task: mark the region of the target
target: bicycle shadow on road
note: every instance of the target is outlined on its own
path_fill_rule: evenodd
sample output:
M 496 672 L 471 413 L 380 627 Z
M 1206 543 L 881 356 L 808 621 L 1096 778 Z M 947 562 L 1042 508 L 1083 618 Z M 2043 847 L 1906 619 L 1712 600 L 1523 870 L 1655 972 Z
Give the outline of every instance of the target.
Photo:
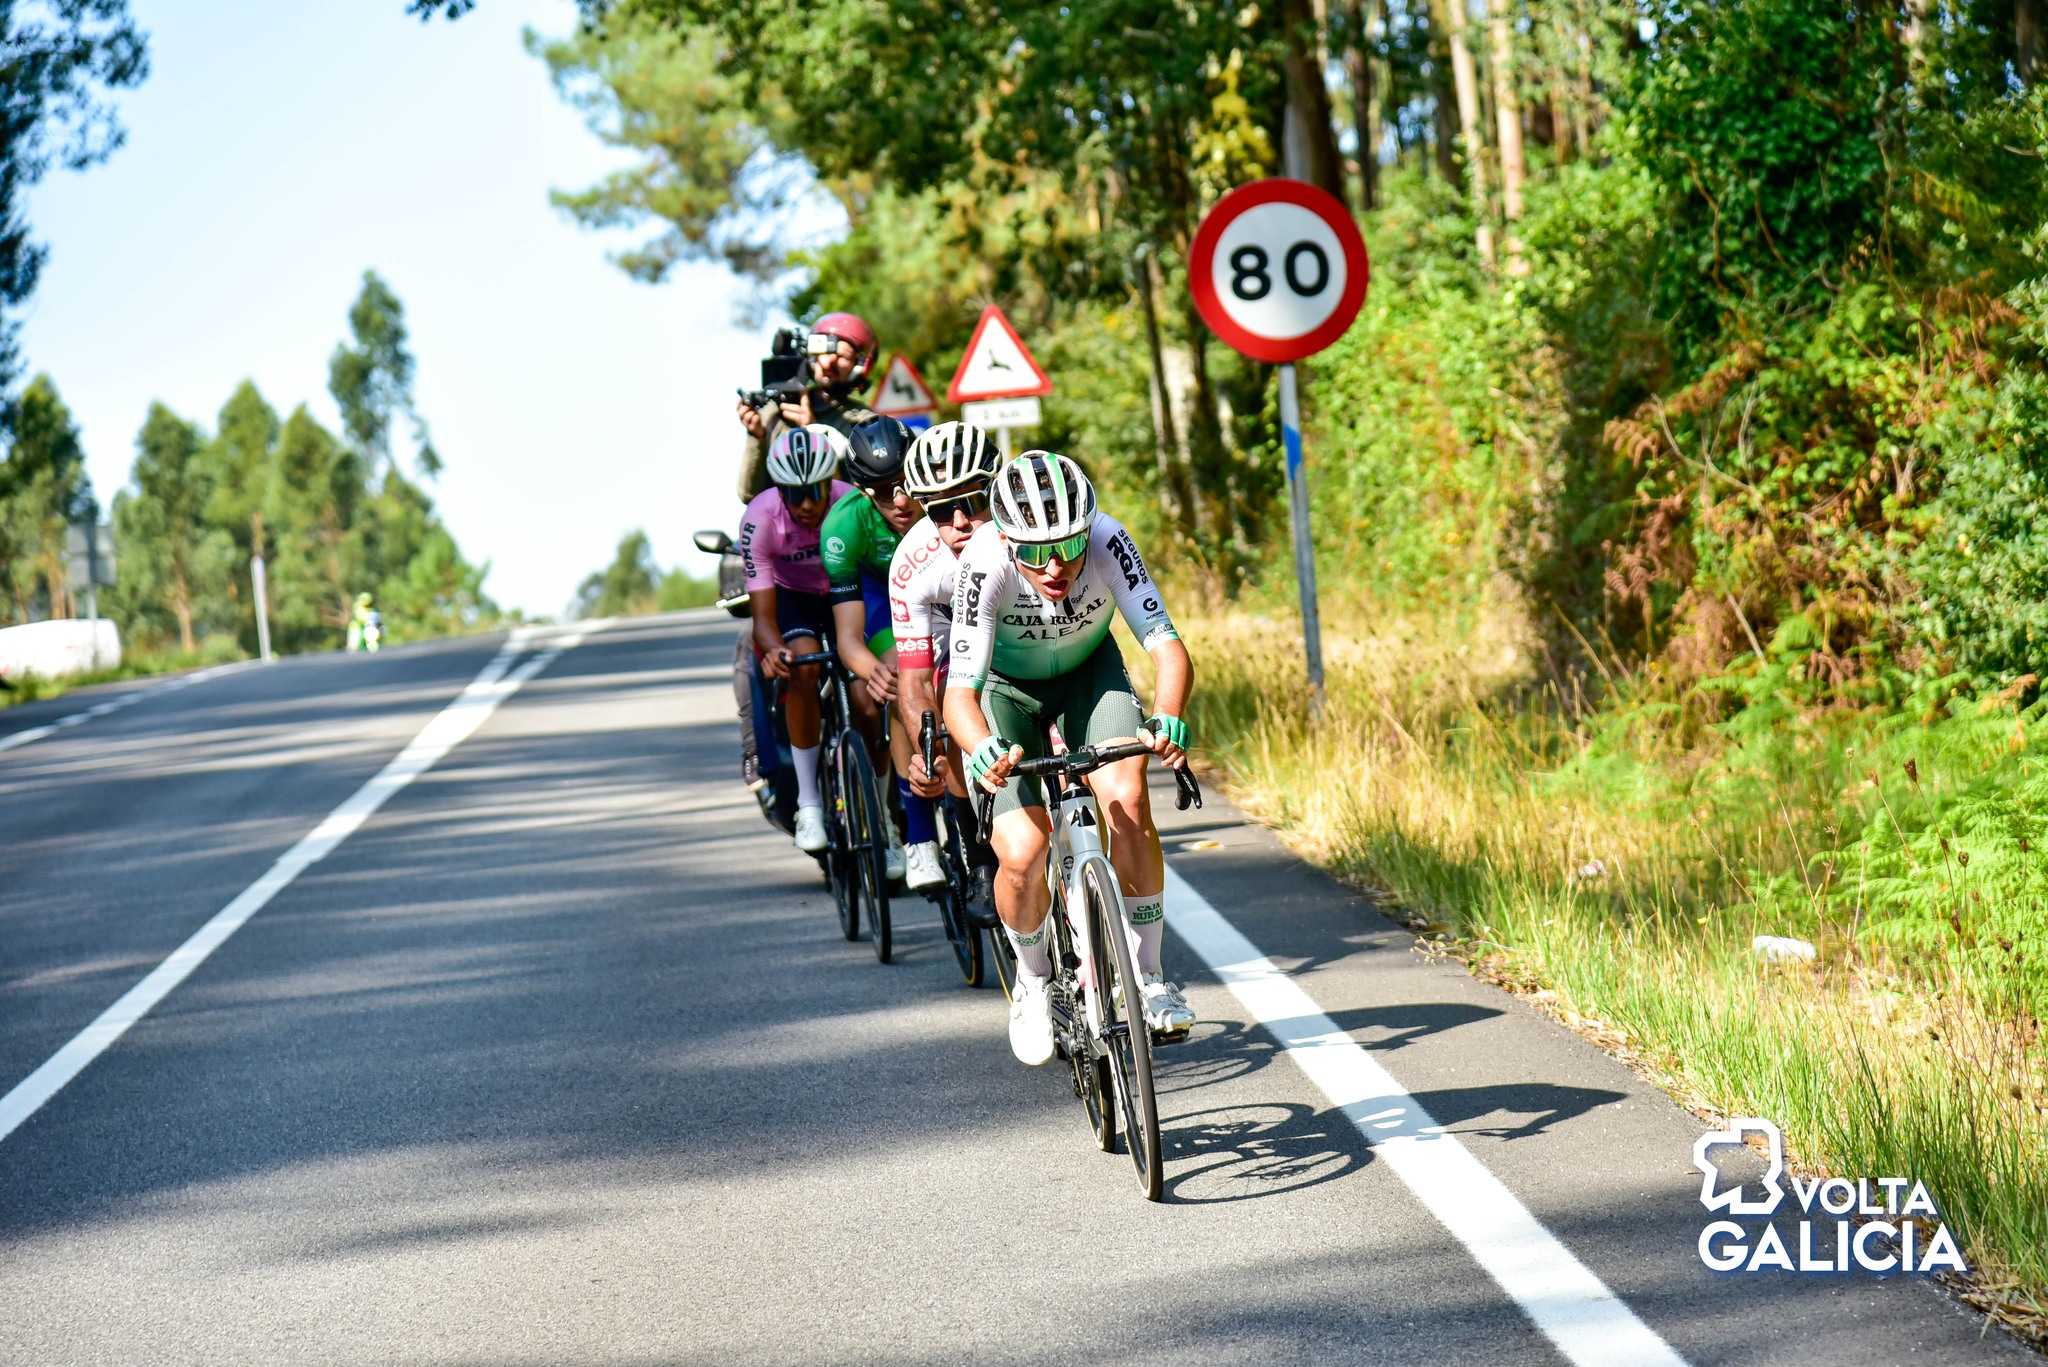
M 1207 1020 L 1199 1023 L 1188 1041 L 1155 1052 L 1157 1085 L 1162 1095 L 1231 1080 L 1264 1067 L 1282 1052 L 1279 1042 L 1301 1023 L 1291 1018 L 1254 1028 L 1241 1021 Z M 1364 1049 L 1377 1052 L 1398 1050 L 1424 1038 L 1501 1015 L 1501 1010 L 1468 1003 L 1414 1002 L 1332 1012 L 1328 1018 Z
M 1533 1081 L 1383 1095 L 1325 1108 L 1274 1096 L 1283 1089 L 1298 1096 L 1311 1088 L 1291 1070 L 1253 1079 L 1284 1052 L 1273 1034 L 1238 1021 L 1209 1021 L 1186 1043 L 1155 1054 L 1168 1201 L 1211 1203 L 1282 1195 L 1344 1177 L 1370 1164 L 1374 1146 L 1401 1139 L 1429 1142 L 1456 1137 L 1507 1140 L 1537 1136 L 1598 1107 L 1627 1099 L 1622 1092 Z M 1441 1002 L 1358 1010 L 1332 1017 L 1352 1031 L 1372 1025 L 1396 1032 L 1378 1048 L 1397 1048 L 1414 1038 L 1499 1013 L 1489 1009 Z

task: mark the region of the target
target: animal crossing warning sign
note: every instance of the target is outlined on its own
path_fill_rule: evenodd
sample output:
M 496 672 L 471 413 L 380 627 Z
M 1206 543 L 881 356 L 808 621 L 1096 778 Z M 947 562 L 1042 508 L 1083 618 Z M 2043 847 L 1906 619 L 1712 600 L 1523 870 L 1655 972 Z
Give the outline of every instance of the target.
M 959 367 L 949 386 L 947 400 L 954 402 L 1043 395 L 1052 392 L 1051 383 L 999 307 L 991 304 L 983 311 Z

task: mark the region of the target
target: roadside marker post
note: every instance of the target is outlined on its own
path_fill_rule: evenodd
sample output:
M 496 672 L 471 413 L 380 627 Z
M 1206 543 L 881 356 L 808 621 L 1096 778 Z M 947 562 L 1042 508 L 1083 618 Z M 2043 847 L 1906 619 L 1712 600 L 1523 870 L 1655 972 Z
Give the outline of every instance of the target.
M 947 391 L 948 401 L 962 405 L 962 420 L 993 431 L 1004 457 L 1012 455 L 1011 430 L 1036 426 L 1042 417 L 1038 398 L 1052 391 L 1053 385 L 1000 308 L 990 303 L 982 313 Z
M 262 662 L 269 663 L 272 659 L 267 606 L 267 586 L 265 560 L 261 555 L 254 555 L 250 561 L 259 646 L 259 657 Z
M 1279 403 L 1311 705 L 1319 713 L 1325 690 L 1309 503 L 1300 426 L 1298 383 L 1294 363 L 1327 347 L 1347 330 L 1364 302 L 1370 267 L 1363 240 L 1347 207 L 1322 189 L 1299 180 L 1272 178 L 1242 186 L 1223 197 L 1200 223 L 1189 255 L 1189 283 L 1198 312 L 1218 337 L 1243 354 L 1279 366 Z

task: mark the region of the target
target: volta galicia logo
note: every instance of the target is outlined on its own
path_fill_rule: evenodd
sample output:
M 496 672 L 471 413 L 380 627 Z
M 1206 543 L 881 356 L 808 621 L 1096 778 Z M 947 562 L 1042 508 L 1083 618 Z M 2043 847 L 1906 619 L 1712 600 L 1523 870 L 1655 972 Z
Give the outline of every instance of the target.
M 1708 1211 L 1761 1219 L 1748 1225 L 1726 1218 L 1711 1220 L 1700 1232 L 1697 1251 L 1704 1266 L 1719 1272 L 1778 1270 L 1809 1273 L 1966 1272 L 1967 1268 L 1929 1193 L 1919 1180 L 1903 1177 L 1848 1179 L 1793 1178 L 1786 1192 L 1783 1135 L 1773 1122 L 1757 1118 L 1730 1119 L 1725 1129 L 1701 1135 L 1693 1147 L 1693 1165 L 1702 1175 L 1700 1202 Z M 1708 1156 L 1715 1147 L 1742 1146 L 1750 1133 L 1765 1137 L 1769 1162 L 1759 1184 L 1764 1194 L 1752 1200 L 1741 1185 L 1717 1191 L 1721 1172 Z M 1770 1222 L 1790 1194 L 1799 1208 L 1790 1247 L 1781 1226 Z

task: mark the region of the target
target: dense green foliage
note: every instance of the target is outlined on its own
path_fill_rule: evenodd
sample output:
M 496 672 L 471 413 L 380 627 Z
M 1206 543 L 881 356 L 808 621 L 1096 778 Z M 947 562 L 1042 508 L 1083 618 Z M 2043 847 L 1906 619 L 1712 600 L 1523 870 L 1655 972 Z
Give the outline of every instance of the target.
M 425 490 L 401 470 L 390 446 L 389 426 L 400 413 L 411 417 L 418 441 L 417 464 L 429 477 L 438 466 L 410 397 L 414 360 L 407 347 L 402 305 L 384 282 L 369 272 L 350 315 L 350 337 L 335 352 L 332 382 L 348 435 L 330 433 L 301 403 L 283 420 L 251 382 L 242 382 L 221 408 L 213 435 L 161 404 L 152 405 L 138 438 L 131 487 L 117 493 L 111 506 L 119 578 L 100 598 L 101 610 L 116 621 L 130 650 L 176 648 L 185 657 L 258 647 L 249 559 L 265 557 L 272 647 L 285 653 L 339 647 L 356 593 L 373 592 L 392 642 L 472 629 L 495 619 L 498 610 L 482 592 L 483 569 L 465 561 Z M 67 524 L 96 515 L 75 427 L 49 377 L 37 377 L 20 397 L 14 437 L 0 469 L 0 577 L 9 621 L 73 615 L 81 609 L 65 589 L 64 540 Z
M 662 573 L 654 560 L 651 543 L 645 531 L 635 529 L 622 538 L 612 562 L 606 568 L 592 573 L 582 581 L 567 614 L 573 619 L 642 615 L 710 605 L 717 597 L 716 581 L 696 579 L 678 567 Z

